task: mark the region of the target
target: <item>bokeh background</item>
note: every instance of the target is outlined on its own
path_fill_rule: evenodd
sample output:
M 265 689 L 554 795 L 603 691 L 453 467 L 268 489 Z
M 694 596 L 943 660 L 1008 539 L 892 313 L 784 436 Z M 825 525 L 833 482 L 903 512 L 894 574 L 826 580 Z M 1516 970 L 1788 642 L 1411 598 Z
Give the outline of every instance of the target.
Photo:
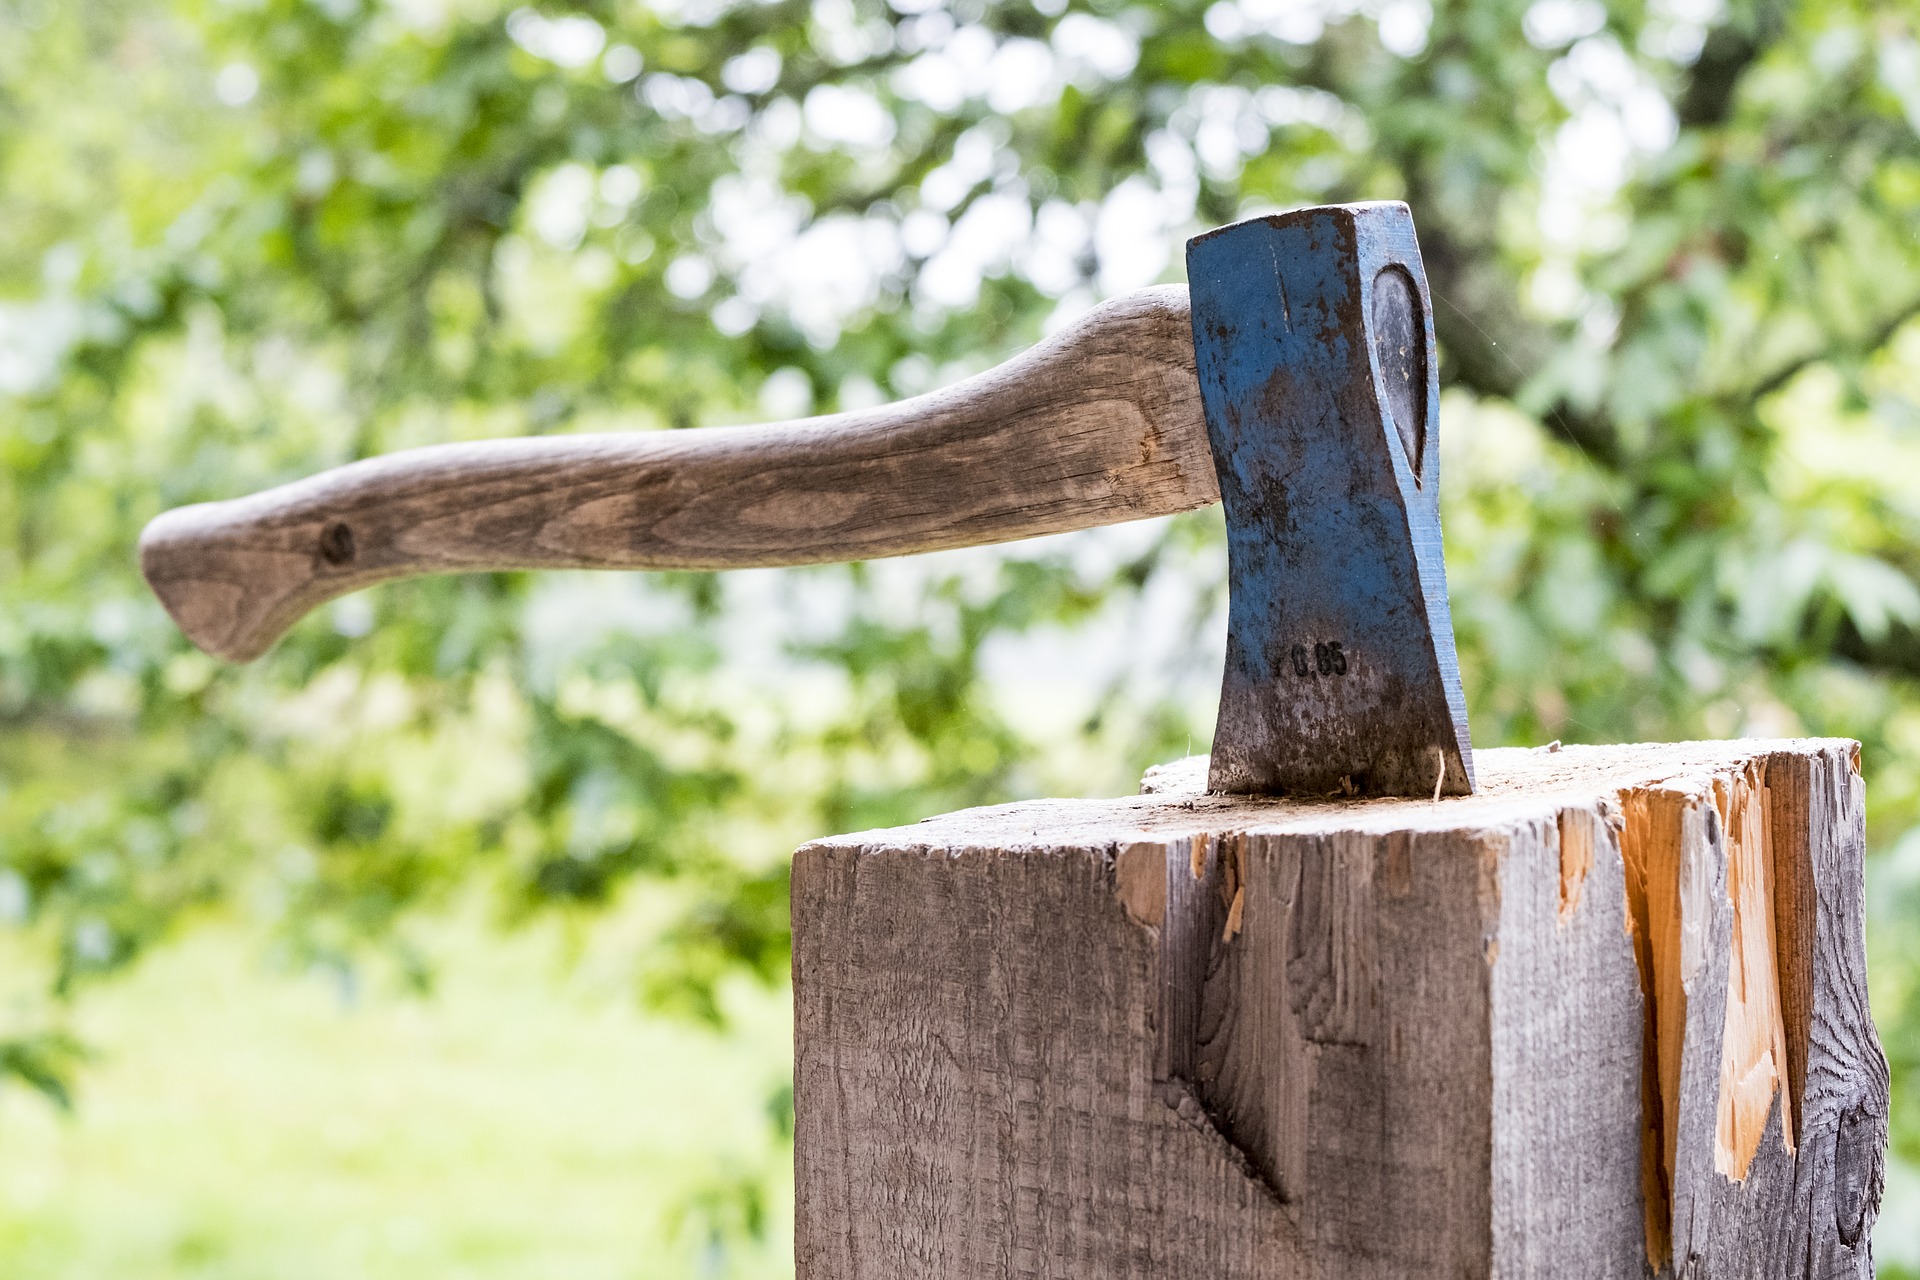
M 870 406 L 981 370 L 1120 290 L 1181 277 L 1183 237 L 1242 215 L 1304 203 L 1402 197 L 1417 213 L 1443 352 L 1444 514 L 1454 610 L 1479 745 L 1820 733 L 1861 738 L 1869 783 L 1873 1002 L 1894 1072 L 1893 1161 L 1877 1246 L 1883 1274 L 1920 1276 L 1920 10 L 1909 0 L 689 0 L 0 0 L 0 1276 L 28 1278 L 777 1276 L 792 1267 L 786 853 L 804 839 L 1022 795 L 1125 793 L 1143 765 L 1207 747 L 1224 625 L 1219 513 L 875 566 L 738 574 L 482 576 L 395 585 L 337 602 L 248 669 L 190 651 L 137 580 L 132 546 L 151 515 L 407 445 L 534 433 L 685 428 Z

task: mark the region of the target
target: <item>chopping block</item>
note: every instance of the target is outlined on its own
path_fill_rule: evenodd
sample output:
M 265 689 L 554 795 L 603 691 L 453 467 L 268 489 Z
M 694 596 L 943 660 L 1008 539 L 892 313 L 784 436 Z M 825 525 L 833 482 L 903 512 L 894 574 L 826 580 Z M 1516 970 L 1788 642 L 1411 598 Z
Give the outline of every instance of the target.
M 1136 798 L 1023 802 L 816 842 L 799 849 L 793 872 L 797 1254 L 799 1280 L 862 1276 L 1258 1279 L 1415 1277 L 1872 1276 L 1869 1233 L 1879 1200 L 1889 1076 L 1867 1009 L 1862 918 L 1863 789 L 1853 742 L 1805 740 L 1477 751 L 1473 798 L 1290 801 L 1207 794 L 1204 758 L 1154 769 Z

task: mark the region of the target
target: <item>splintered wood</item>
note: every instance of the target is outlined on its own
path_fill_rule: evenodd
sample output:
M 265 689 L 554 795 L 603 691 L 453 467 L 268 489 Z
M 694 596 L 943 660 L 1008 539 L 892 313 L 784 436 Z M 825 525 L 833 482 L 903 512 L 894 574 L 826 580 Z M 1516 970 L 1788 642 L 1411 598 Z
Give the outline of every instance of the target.
M 1746 1180 L 1770 1126 L 1785 1155 L 1796 1151 L 1796 1090 L 1789 1087 L 1788 1064 L 1806 1053 L 1790 1053 L 1778 979 L 1784 958 L 1796 958 L 1813 940 L 1802 935 L 1800 914 L 1782 896 L 1805 889 L 1798 877 L 1779 885 L 1775 858 L 1800 856 L 1803 836 L 1774 841 L 1768 758 L 1759 758 L 1735 769 L 1621 791 L 1625 819 L 1619 840 L 1642 992 L 1646 1000 L 1644 1064 L 1643 1173 L 1649 1257 L 1664 1263 L 1671 1253 L 1670 1228 L 1680 1153 L 1682 1078 L 1691 1043 L 1697 1060 L 1712 1056 L 1689 1036 L 1689 996 L 1712 961 L 1723 967 L 1706 992 L 1721 1023 L 1717 1059 L 1712 1169 L 1731 1183 Z M 1716 920 L 1724 915 L 1724 959 L 1717 954 Z M 1794 1038 L 1804 1042 L 1808 1029 L 1797 1025 Z
M 1867 1013 L 1861 907 L 1862 788 L 1853 744 L 1828 740 L 1477 752 L 1480 795 L 1455 800 L 1296 803 L 1205 796 L 1203 760 L 1156 769 L 1138 798 L 1008 805 L 807 845 L 794 862 L 797 1262 L 801 1280 L 865 1277 L 1162 1277 L 1869 1276 L 1887 1115 L 1887 1070 Z

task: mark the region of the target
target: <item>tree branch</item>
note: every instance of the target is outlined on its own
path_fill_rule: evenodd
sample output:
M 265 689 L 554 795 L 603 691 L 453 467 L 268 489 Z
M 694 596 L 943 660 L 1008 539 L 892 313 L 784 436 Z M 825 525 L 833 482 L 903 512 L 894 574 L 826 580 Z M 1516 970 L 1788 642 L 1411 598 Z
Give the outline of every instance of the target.
M 1790 361 L 1766 376 L 1738 398 L 1752 404 L 1781 389 L 1807 368 L 1831 357 L 1836 348 L 1829 346 L 1814 349 Z M 1920 297 L 1916 297 L 1875 326 L 1856 347 L 1857 354 L 1870 355 L 1885 346 L 1903 326 L 1920 315 Z
M 1723 124 L 1729 117 L 1737 87 L 1749 67 L 1778 39 L 1785 29 L 1786 6 L 1778 0 L 1762 0 L 1747 24 L 1732 18 L 1710 32 L 1692 69 L 1687 86 L 1675 105 L 1678 122 L 1684 128 L 1707 128 Z

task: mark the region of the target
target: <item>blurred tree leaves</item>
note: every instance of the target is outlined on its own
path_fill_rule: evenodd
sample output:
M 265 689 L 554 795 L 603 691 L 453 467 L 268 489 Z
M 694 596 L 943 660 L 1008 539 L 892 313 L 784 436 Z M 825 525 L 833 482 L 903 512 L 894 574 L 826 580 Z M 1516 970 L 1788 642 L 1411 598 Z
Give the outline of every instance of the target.
M 70 1079 L 75 1069 L 86 1057 L 85 1049 L 73 1036 L 57 1032 L 43 1032 L 11 1040 L 0 1040 L 0 1071 L 36 1090 L 63 1110 L 70 1110 L 72 1106 Z
M 492 4 L 491 0 L 0 0 L 0 914 L 16 977 L 0 1025 L 0 1069 L 58 1097 L 72 1061 L 61 1002 L 205 908 L 242 901 L 270 912 L 297 958 L 341 966 L 384 948 L 421 983 L 404 920 L 476 882 L 494 886 L 503 916 L 602 909 L 639 884 L 677 905 L 634 960 L 636 987 L 659 1004 L 715 1019 L 724 975 L 785 969 L 784 852 L 801 839 L 1050 788 L 1114 788 L 1141 764 L 1205 742 L 1221 571 L 1217 518 L 910 565 L 640 580 L 506 577 L 407 583 L 336 603 L 250 669 L 221 668 L 187 649 L 137 581 L 132 550 L 141 523 L 168 506 L 248 491 L 360 456 L 435 441 L 581 429 L 664 429 L 852 407 L 923 390 L 1003 357 L 1104 294 L 1177 275 L 1182 236 L 1257 209 L 1344 199 L 1406 198 L 1419 219 L 1444 355 L 1448 557 L 1478 743 L 1830 731 L 1866 741 L 1875 841 L 1890 845 L 1920 817 L 1920 22 L 1893 0 L 1344 0 L 1003 4 L 973 0 Z M 1920 1157 L 1911 1091 L 1920 966 L 1894 945 L 1906 908 L 1878 915 L 1877 993 L 1897 1071 L 1897 1141 Z M 1049 646 L 1086 650 L 1081 701 L 1008 697 L 1006 677 Z

